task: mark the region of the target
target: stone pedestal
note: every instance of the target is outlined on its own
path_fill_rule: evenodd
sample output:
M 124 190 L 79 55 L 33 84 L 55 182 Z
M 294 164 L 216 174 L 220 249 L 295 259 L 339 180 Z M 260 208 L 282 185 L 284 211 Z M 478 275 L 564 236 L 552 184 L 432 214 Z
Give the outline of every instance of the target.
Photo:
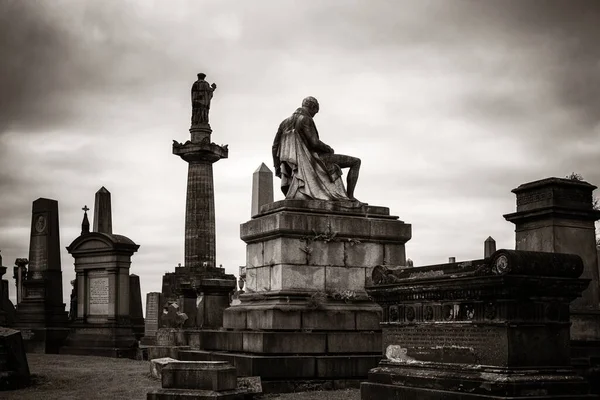
M 72 330 L 61 353 L 69 354 L 98 355 L 116 357 L 134 357 L 137 344 L 130 316 L 130 277 L 129 272 L 132 254 L 140 247 L 125 236 L 105 233 L 94 232 L 81 234 L 67 249 L 75 260 L 75 270 L 77 277 L 77 318 L 71 325 Z
M 28 352 L 57 353 L 68 333 L 67 325 L 68 321 L 68 316 L 63 302 L 59 228 L 58 201 L 49 199 L 41 198 L 33 202 L 29 257 L 29 269 L 26 277 L 22 284 L 23 288 L 22 301 L 18 304 L 16 328 L 21 331 L 26 348 Z
M 385 357 L 369 374 L 369 381 L 361 385 L 362 400 L 391 399 L 517 399 L 595 399 L 589 392 L 588 383 L 571 368 L 569 346 L 569 303 L 582 294 L 590 280 L 578 278 L 584 269 L 582 259 L 576 255 L 500 250 L 489 258 L 454 264 L 404 269 L 392 271 L 380 266 L 373 271 L 373 281 L 377 284 L 366 289 L 383 309 L 383 346 Z
M 505 219 L 515 224 L 516 240 L 516 250 L 540 251 L 577 254 L 583 259 L 584 267 L 582 278 L 590 279 L 591 283 L 581 296 L 571 304 L 571 335 L 574 363 L 581 366 L 583 373 L 592 377 L 590 381 L 600 382 L 600 287 L 595 229 L 594 222 L 600 218 L 600 211 L 593 207 L 593 192 L 596 187 L 584 181 L 556 178 L 550 178 L 524 184 L 513 190 L 517 197 L 517 209 L 515 213 L 504 215 Z M 593 391 L 600 394 L 600 384 Z
M 190 360 L 234 360 L 241 376 L 261 375 L 265 392 L 297 390 L 311 380 L 332 388 L 335 382 L 345 385 L 348 381 L 357 384 L 380 359 L 380 328 L 381 308 L 367 297 L 364 287 L 373 267 L 378 264 L 405 265 L 405 244 L 411 237 L 411 226 L 390 215 L 386 207 L 358 206 L 352 202 L 337 202 L 284 200 L 263 206 L 260 214 L 241 226 L 241 237 L 247 244 L 246 278 L 245 293 L 240 295 L 241 303 L 225 309 L 223 327 L 231 331 L 206 331 L 196 335 L 190 331 L 188 343 L 195 349 L 180 356 Z

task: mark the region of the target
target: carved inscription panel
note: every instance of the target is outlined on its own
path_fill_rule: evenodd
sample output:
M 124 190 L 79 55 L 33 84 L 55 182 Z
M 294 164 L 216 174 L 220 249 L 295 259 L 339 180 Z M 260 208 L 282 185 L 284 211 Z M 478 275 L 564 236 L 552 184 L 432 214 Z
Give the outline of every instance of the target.
M 109 277 L 89 277 L 89 290 L 88 294 L 89 304 L 89 314 L 94 315 L 108 315 L 109 297 Z
M 384 349 L 393 344 L 405 349 L 408 359 L 419 361 L 444 362 L 492 365 L 501 365 L 506 355 L 506 336 L 503 328 L 498 326 L 462 324 L 420 324 L 418 325 L 397 325 L 384 328 L 383 337 Z
M 158 328 L 159 322 L 159 314 L 162 310 L 159 309 L 159 305 L 160 293 L 150 293 L 147 297 L 146 311 L 145 326 L 145 336 L 151 336 L 155 334 Z

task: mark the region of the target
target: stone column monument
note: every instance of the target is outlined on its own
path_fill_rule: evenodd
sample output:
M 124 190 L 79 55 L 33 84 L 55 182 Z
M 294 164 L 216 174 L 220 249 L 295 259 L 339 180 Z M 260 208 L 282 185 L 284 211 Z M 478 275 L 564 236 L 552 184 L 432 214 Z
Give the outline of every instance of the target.
M 192 85 L 192 124 L 190 128 L 191 139 L 182 144 L 174 140 L 172 149 L 173 153 L 188 163 L 188 174 L 185 221 L 184 266 L 177 267 L 174 273 L 167 273 L 163 278 L 163 293 L 165 302 L 178 302 L 180 311 L 186 313 L 188 317 L 185 327 L 208 327 L 217 328 L 222 325 L 222 312 L 229 304 L 229 294 L 235 289 L 236 281 L 234 276 L 225 274 L 224 268 L 217 267 L 215 260 L 215 219 L 213 169 L 212 164 L 223 158 L 228 158 L 227 145 L 221 146 L 211 142 L 210 138 L 212 130 L 208 122 L 208 114 L 213 93 L 216 88 L 215 84 L 209 85 L 204 79 L 207 75 L 200 73 L 196 82 Z M 197 299 L 199 295 L 203 295 L 202 310 L 197 310 Z M 166 305 L 161 303 L 160 308 Z
M 57 353 L 60 346 L 68 333 L 66 326 L 68 321 L 63 301 L 61 264 L 60 255 L 58 201 L 49 199 L 41 198 L 33 201 L 29 259 L 29 266 L 26 278 L 22 283 L 23 287 L 22 301 L 18 305 L 17 320 L 17 328 L 22 331 L 24 341 L 28 352 Z
M 122 235 L 113 234 L 110 221 L 110 193 L 103 187 L 97 193 L 95 206 L 94 227 L 103 231 L 90 232 L 87 216 L 87 207 L 83 207 L 84 213 L 82 228 L 82 234 L 67 247 L 68 252 L 74 257 L 77 289 L 77 308 L 75 321 L 71 325 L 72 330 L 61 353 L 98 355 L 116 357 L 134 357 L 137 343 L 131 319 L 130 294 L 130 274 L 131 256 L 140 248 L 132 240 Z

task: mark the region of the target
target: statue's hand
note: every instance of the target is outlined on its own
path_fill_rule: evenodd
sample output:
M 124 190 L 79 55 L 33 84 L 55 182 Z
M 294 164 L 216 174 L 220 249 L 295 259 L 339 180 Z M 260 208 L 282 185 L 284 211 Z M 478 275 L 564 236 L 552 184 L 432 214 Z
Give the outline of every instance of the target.
M 214 91 L 217 87 L 217 86 L 214 82 L 211 86 Z

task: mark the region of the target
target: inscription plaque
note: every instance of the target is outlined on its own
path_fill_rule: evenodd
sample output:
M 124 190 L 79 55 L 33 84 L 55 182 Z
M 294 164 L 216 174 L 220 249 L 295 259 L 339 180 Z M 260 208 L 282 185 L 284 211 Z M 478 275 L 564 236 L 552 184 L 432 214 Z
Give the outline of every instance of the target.
M 109 277 L 94 277 L 89 279 L 89 313 L 93 315 L 108 315 L 109 293 Z
M 395 325 L 384 330 L 383 335 L 384 348 L 390 345 L 397 345 L 407 350 L 407 356 L 419 361 L 449 362 L 462 363 L 472 363 L 492 365 L 499 365 L 497 359 L 501 347 L 506 345 L 506 336 L 503 332 L 502 327 L 465 324 L 447 324 Z

